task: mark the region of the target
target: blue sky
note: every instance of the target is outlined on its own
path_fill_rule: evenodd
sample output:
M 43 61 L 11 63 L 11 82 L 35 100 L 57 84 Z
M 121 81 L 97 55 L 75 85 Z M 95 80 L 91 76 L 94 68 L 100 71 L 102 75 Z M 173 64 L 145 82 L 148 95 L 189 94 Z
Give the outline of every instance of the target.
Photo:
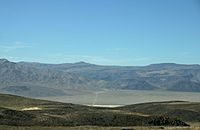
M 8 59 L 12 61 L 27 61 L 51 63 L 58 63 L 83 61 L 97 64 L 108 65 L 145 65 L 155 63 L 168 62 L 190 64 L 200 64 L 200 0 L 0 0 L 0 57 Z

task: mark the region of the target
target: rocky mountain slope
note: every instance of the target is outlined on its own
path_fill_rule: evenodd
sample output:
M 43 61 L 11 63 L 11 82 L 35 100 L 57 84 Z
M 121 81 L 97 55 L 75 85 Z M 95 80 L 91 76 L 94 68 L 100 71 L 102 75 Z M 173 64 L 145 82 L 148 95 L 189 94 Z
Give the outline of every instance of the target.
M 65 94 L 63 90 L 66 89 L 83 89 L 88 88 L 92 85 L 89 84 L 93 82 L 85 78 L 72 73 L 56 70 L 45 68 L 36 68 L 31 66 L 21 65 L 21 64 L 8 61 L 8 60 L 3 59 L 1 60 L 0 61 L 0 89 L 2 92 L 6 92 L 27 96 L 48 96 L 63 95 Z
M 200 65 L 185 65 L 169 63 L 157 64 L 146 66 L 103 66 L 91 64 L 83 62 L 74 63 L 58 64 L 44 64 L 40 63 L 20 62 L 17 63 L 11 62 L 5 59 L 0 59 L 0 91 L 14 93 L 18 94 L 33 93 L 33 96 L 48 95 L 44 93 L 49 91 L 49 96 L 58 95 L 63 95 L 66 91 L 62 90 L 89 90 L 112 89 L 142 90 L 158 90 L 183 91 L 200 92 Z M 40 88 L 41 92 L 36 92 Z

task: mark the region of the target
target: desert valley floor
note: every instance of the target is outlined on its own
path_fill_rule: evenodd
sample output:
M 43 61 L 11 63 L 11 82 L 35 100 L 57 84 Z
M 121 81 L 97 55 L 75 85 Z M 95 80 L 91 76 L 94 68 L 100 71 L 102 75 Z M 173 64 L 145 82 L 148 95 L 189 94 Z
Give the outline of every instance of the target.
M 81 104 L 88 105 L 101 106 L 99 105 L 110 107 L 121 106 L 125 105 L 141 103 L 152 102 L 173 101 L 172 100 L 180 101 L 184 101 L 199 102 L 200 100 L 200 94 L 195 92 L 182 92 L 162 91 L 149 91 L 141 90 L 143 91 L 137 90 L 104 90 L 106 91 L 92 92 L 81 92 L 67 96 L 63 96 L 45 97 L 40 97 L 40 99 L 45 99 L 49 100 L 62 102 L 69 103 Z

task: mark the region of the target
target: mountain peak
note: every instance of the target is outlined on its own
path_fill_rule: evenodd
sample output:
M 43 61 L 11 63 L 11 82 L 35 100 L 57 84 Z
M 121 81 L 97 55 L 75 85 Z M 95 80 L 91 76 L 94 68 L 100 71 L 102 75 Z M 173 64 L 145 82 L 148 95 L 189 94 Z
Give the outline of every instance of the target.
M 91 64 L 83 61 L 81 61 L 79 62 L 73 63 L 75 64 L 86 65 Z
M 80 62 L 76 62 L 77 64 L 82 63 L 86 63 L 87 65 L 87 63 L 83 61 L 78 61 Z
M 9 62 L 7 59 L 0 59 L 0 64 L 4 63 Z

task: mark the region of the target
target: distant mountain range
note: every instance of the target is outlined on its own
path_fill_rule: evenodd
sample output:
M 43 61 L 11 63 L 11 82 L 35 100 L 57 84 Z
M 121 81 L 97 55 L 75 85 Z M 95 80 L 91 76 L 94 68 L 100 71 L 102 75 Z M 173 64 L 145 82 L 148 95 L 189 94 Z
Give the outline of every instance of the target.
M 146 66 L 103 66 L 91 64 L 83 62 L 74 63 L 56 64 L 48 64 L 25 62 L 11 62 L 5 59 L 0 59 L 0 92 L 6 92 L 20 95 L 29 96 L 52 96 L 70 94 L 66 92 L 69 90 L 91 90 L 114 89 L 137 90 L 162 90 L 179 91 L 196 92 L 200 92 L 200 65 L 187 65 L 170 63 L 154 64 Z

